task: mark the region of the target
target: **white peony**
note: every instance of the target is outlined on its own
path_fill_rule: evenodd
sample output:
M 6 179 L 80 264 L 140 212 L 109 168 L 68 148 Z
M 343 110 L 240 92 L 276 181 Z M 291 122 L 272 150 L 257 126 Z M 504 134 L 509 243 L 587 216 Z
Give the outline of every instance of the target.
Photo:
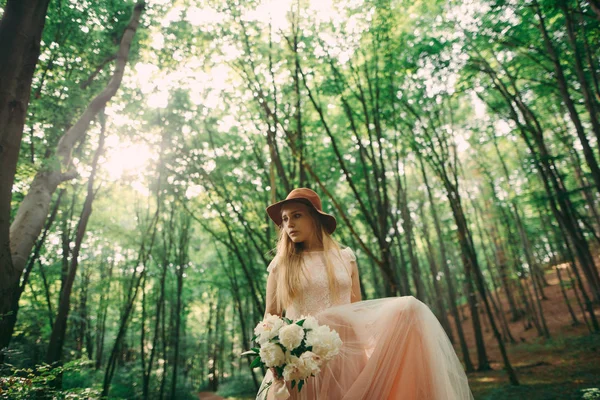
M 328 326 L 324 325 L 316 328 L 308 332 L 306 336 L 306 346 L 312 346 L 312 351 L 324 359 L 329 360 L 339 353 L 342 343 L 341 339 L 336 331 L 332 331 Z
M 283 377 L 286 382 L 291 382 L 292 380 L 296 380 L 305 379 L 308 375 L 305 366 L 304 362 L 299 358 L 295 356 L 289 356 L 286 361 L 286 365 L 283 371 Z
M 304 329 L 300 326 L 294 323 L 283 327 L 279 330 L 279 342 L 289 350 L 292 350 L 298 347 L 301 343 L 304 336 Z
M 321 365 L 323 361 L 322 357 L 321 357 L 315 353 L 310 351 L 306 351 L 300 356 L 300 360 L 303 362 L 305 371 L 308 376 L 314 375 L 316 376 L 320 371 Z
M 267 317 L 257 324 L 254 330 L 255 335 L 257 335 L 256 341 L 261 345 L 267 342 L 278 334 L 280 329 L 285 325 L 284 321 L 280 317 L 276 315 L 267 314 Z
M 302 326 L 304 329 L 311 330 L 317 328 L 319 325 L 317 319 L 312 316 L 302 316 L 299 318 L 300 320 L 304 319 L 304 322 Z
M 274 343 L 267 342 L 260 347 L 259 355 L 263 363 L 268 367 L 274 367 L 281 366 L 286 360 L 285 354 L 279 345 Z

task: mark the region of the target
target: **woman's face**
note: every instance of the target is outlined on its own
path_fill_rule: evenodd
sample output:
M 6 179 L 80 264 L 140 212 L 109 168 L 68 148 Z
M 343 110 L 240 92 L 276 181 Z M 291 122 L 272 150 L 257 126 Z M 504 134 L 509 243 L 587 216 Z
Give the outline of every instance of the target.
M 290 202 L 283 205 L 281 210 L 282 216 L 282 222 L 283 228 L 293 242 L 298 243 L 311 242 L 316 235 L 315 223 L 310 212 L 309 206 L 298 202 Z

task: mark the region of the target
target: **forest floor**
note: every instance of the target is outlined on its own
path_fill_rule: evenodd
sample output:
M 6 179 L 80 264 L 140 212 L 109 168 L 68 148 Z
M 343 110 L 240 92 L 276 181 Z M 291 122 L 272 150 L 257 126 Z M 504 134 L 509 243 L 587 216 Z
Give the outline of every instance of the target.
M 546 279 L 549 285 L 543 289 L 547 299 L 541 302 L 551 338 L 547 339 L 539 336 L 534 326 L 525 330 L 525 323 L 523 319 L 510 323 L 509 307 L 505 295 L 500 297 L 512 335 L 518 343 L 506 345 L 508 356 L 520 382 L 519 386 L 510 385 L 502 360 L 497 342 L 486 318 L 481 318 L 488 357 L 493 370 L 467 374 L 475 400 L 529 399 L 534 400 L 567 399 L 600 399 L 600 335 L 590 335 L 572 289 L 567 290 L 568 298 L 580 324 L 575 327 L 563 297 L 555 269 L 545 271 Z M 467 306 L 463 306 L 464 314 L 467 318 L 462 322 L 472 361 L 477 368 L 477 356 L 471 318 Z M 596 306 L 596 315 L 600 319 L 600 307 Z M 455 343 L 458 355 L 462 359 L 459 348 Z M 562 276 L 566 280 L 566 272 L 563 268 Z
M 199 392 L 198 395 L 199 400 L 226 400 L 226 399 L 218 395 L 213 392 Z

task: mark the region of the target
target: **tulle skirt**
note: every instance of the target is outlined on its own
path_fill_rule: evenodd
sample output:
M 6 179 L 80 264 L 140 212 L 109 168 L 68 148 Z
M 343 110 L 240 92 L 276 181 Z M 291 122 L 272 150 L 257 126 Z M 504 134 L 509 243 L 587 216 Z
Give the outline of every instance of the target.
M 347 400 L 382 400 L 386 399 L 409 400 L 436 400 L 473 399 L 464 370 L 445 332 L 437 319 L 427 306 L 412 296 L 404 296 L 362 301 L 328 308 L 315 315 L 320 324 L 324 324 L 337 331 L 344 343 L 339 355 L 323 366 L 320 375 L 308 378 L 300 392 L 287 384 L 292 399 Z M 274 390 L 263 390 L 273 379 L 272 372 L 268 370 L 261 385 L 257 399 L 273 399 Z

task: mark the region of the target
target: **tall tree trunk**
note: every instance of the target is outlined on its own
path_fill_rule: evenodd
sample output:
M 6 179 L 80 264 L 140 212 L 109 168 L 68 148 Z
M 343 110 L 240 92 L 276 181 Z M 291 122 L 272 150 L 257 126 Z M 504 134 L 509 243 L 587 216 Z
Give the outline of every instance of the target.
M 104 341 L 106 330 L 106 322 L 108 311 L 108 294 L 110 291 L 110 286 L 112 277 L 112 273 L 115 263 L 114 256 L 108 265 L 108 271 L 105 270 L 105 263 L 102 263 L 100 269 L 101 285 L 107 285 L 107 287 L 102 287 L 103 290 L 100 291 L 100 299 L 98 304 L 99 314 L 97 318 L 96 331 L 96 342 L 95 363 L 94 368 L 97 370 L 101 368 L 104 351 Z
M 216 310 L 214 310 L 215 307 L 212 301 L 208 303 L 209 305 L 208 328 L 207 335 L 209 345 L 207 353 L 208 363 L 209 386 L 212 391 L 216 391 L 218 387 L 218 381 L 216 376 L 216 372 L 215 347 L 217 346 L 216 341 L 214 338 L 213 329 L 213 319 L 215 320 L 214 324 L 215 328 L 218 324 L 218 314 L 219 303 L 217 300 Z M 216 313 L 217 317 L 214 317 Z
M 4 350 L 10 343 L 17 316 L 13 306 L 20 296 L 19 283 L 25 263 L 13 260 L 11 253 L 12 240 L 10 234 L 12 191 L 30 96 L 33 75 L 39 58 L 41 37 L 44 26 L 49 0 L 7 0 L 0 24 L 0 274 L 1 278 L 0 283 L 0 364 L 4 363 Z
M 550 207 L 561 227 L 573 245 L 576 256 L 587 279 L 591 290 L 595 299 L 600 301 L 600 278 L 586 238 L 580 226 L 580 222 L 569 196 L 559 169 L 549 151 L 544 137 L 544 133 L 539 120 L 533 112 L 525 103 L 521 97 L 514 78 L 509 71 L 503 70 L 509 78 L 515 93 L 510 93 L 506 85 L 483 57 L 478 60 L 483 64 L 483 71 L 490 76 L 496 88 L 504 98 L 511 118 L 515 123 L 520 133 L 531 153 L 545 190 L 548 195 Z M 520 110 L 521 116 L 516 110 Z
M 588 0 L 589 4 L 593 11 L 596 15 L 596 17 L 600 22 L 600 0 Z
M 68 316 L 70 311 L 70 304 L 72 288 L 74 283 L 79 263 L 79 256 L 90 215 L 91 215 L 93 202 L 99 189 L 94 189 L 94 182 L 99 158 L 103 151 L 105 135 L 105 125 L 103 116 L 101 116 L 102 122 L 102 126 L 98 148 L 94 155 L 90 177 L 88 181 L 86 198 L 83 207 L 77 229 L 74 247 L 71 254 L 71 260 L 68 272 L 60 298 L 57 316 L 50 337 L 46 359 L 46 362 L 51 365 L 60 364 L 62 361 L 62 354 L 67 325 Z M 58 388 L 61 384 L 61 379 L 57 379 L 55 383 Z
M 237 312 L 237 314 L 240 324 L 242 336 L 243 344 L 242 343 L 243 348 L 249 348 L 252 344 L 249 338 L 245 315 L 244 311 L 244 307 L 240 291 L 241 289 L 239 285 L 235 267 L 233 265 L 233 258 L 230 252 L 229 255 L 229 263 L 225 262 L 220 252 L 217 250 L 217 254 L 222 266 L 226 273 L 230 282 L 232 295 L 234 300 L 234 307 Z M 253 368 L 250 368 L 255 390 L 258 391 L 260 384 L 255 372 Z M 251 365 L 252 360 L 250 355 L 245 357 L 248 367 Z M 242 363 L 240 363 L 240 372 Z
M 569 93 L 567 81 L 558 55 L 548 33 L 545 23 L 545 19 L 537 1 L 533 0 L 533 5 L 539 20 L 539 27 L 546 50 L 554 66 L 554 71 L 558 87 L 563 101 L 567 108 L 570 117 L 574 125 L 587 163 L 590 169 L 592 177 L 599 191 L 600 189 L 600 168 L 585 133 L 584 128 L 574 103 Z M 600 148 L 600 128 L 593 112 L 592 113 L 592 125 L 595 120 L 598 131 L 594 132 Z
M 496 325 L 485 289 L 483 278 L 467 223 L 460 200 L 460 195 L 447 176 L 443 175 L 439 177 L 441 178 L 447 191 L 454 217 L 458 230 L 459 241 L 467 280 L 473 277 L 489 318 L 489 322 L 499 347 L 510 382 L 514 385 L 519 385 L 517 377 L 508 358 L 504 344 Z M 480 364 L 479 369 L 483 368 Z
M 456 304 L 457 296 L 450 269 L 449 270 L 448 260 L 446 252 L 446 247 L 438 214 L 431 189 L 422 158 L 419 156 L 419 163 L 424 183 L 426 187 L 430 208 L 431 215 L 433 220 L 440 252 L 440 260 L 443 270 L 448 290 L 448 302 L 455 324 L 466 371 L 472 373 L 475 369 L 471 360 L 468 347 L 462 327 L 462 320 L 459 314 L 458 308 Z
M 183 281 L 184 273 L 189 261 L 188 253 L 189 241 L 189 232 L 190 222 L 189 218 L 186 218 L 181 221 L 178 250 L 178 264 L 176 272 L 177 283 L 176 296 L 175 323 L 173 339 L 174 339 L 174 350 L 173 369 L 171 387 L 171 399 L 175 399 L 176 392 L 177 376 L 179 364 L 180 339 L 181 323 Z
M 88 312 L 88 292 L 90 279 L 89 272 L 85 271 L 83 272 L 81 282 L 81 289 L 79 290 L 78 309 L 78 319 L 76 337 L 76 344 L 77 358 L 81 358 L 83 354 L 83 350 L 85 346 L 88 359 L 93 359 L 93 348 L 88 341 L 90 334 Z
M 408 206 L 408 200 L 406 191 L 402 186 L 398 189 L 401 191 L 397 194 L 401 198 L 400 203 L 400 208 L 402 219 L 402 226 L 404 230 L 404 237 L 407 244 L 408 255 L 411 267 L 412 276 L 416 291 L 416 297 L 422 301 L 426 301 L 424 286 L 422 280 L 421 272 L 419 264 L 413 244 L 413 223 Z
M 142 236 L 138 257 L 135 262 L 135 266 L 142 265 L 142 270 L 138 276 L 136 273 L 137 267 L 132 275 L 124 304 L 120 323 L 112 349 L 106 366 L 101 396 L 106 397 L 109 395 L 110 387 L 115 371 L 127 329 L 129 321 L 135 302 L 140 285 L 146 273 L 148 266 L 147 264 L 154 244 L 157 230 L 157 225 L 160 208 L 160 194 L 162 178 L 159 171 L 158 182 L 156 189 L 157 208 L 146 230 Z M 162 163 L 161 159 L 158 164 Z
M 559 283 L 562 295 L 570 315 L 572 319 L 572 326 L 576 326 L 580 324 L 580 323 L 575 314 L 571 306 L 570 299 L 569 299 L 565 289 L 565 283 L 562 278 L 561 272 L 560 271 L 561 267 L 557 265 L 554 268 L 556 272 L 557 276 L 559 280 Z
M 598 114 L 597 105 L 595 104 L 594 97 L 586 78 L 581 55 L 579 50 L 571 13 L 568 8 L 568 4 L 566 0 L 559 0 L 560 8 L 563 10 L 569 41 L 573 50 L 573 55 L 574 67 L 579 83 L 585 106 L 588 112 L 592 129 L 597 140 L 600 140 L 600 123 L 598 119 Z M 539 23 L 543 26 L 543 20 Z M 570 109 L 568 113 L 572 113 Z M 598 145 L 600 148 L 600 143 Z
M 12 256 L 13 268 L 3 262 L 3 243 L 9 243 L 3 240 L 4 223 L 0 219 L 0 268 L 7 266 L 7 275 L 11 278 L 3 281 L 2 285 L 6 285 L 7 292 L 19 294 L 15 290 L 33 246 L 39 235 L 47 218 L 52 196 L 59 183 L 73 178 L 77 173 L 73 170 L 62 172 L 62 168 L 68 169 L 72 168 L 71 153 L 73 146 L 85 136 L 89 124 L 115 94 L 120 85 L 129 55 L 129 50 L 141 16 L 145 3 L 141 0 L 134 7 L 131 19 L 122 37 L 118 52 L 115 70 L 111 79 L 104 90 L 92 100 L 77 122 L 69 129 L 59 141 L 56 151 L 56 155 L 60 162 L 59 167 L 55 169 L 41 170 L 35 176 L 27 194 L 21 203 L 14 220 L 10 226 L 10 249 Z M 17 316 L 12 314 L 11 318 L 2 319 L 0 323 L 0 346 L 3 347 L 9 343 Z M 9 297 L 0 295 L 0 313 L 2 313 L 4 301 Z M 3 218 L 2 208 L 3 204 L 2 194 L 0 192 L 0 218 Z M 0 87 L 0 93 L 11 92 L 11 90 Z M 19 90 L 29 92 L 30 83 L 28 87 L 20 87 Z M 1 36 L 21 36 L 9 33 Z M 4 173 L 4 165 L 1 169 L 0 175 Z M 13 70 L 19 63 L 10 66 Z M 14 148 L 7 142 L 7 148 Z M 43 1 L 35 2 L 30 3 L 44 3 Z M 4 163 L 3 156 L 0 163 Z
M 438 311 L 438 317 L 442 326 L 446 332 L 452 344 L 456 343 L 455 342 L 454 336 L 449 322 L 442 295 L 443 292 L 440 283 L 438 269 L 434 256 L 434 251 L 429 234 L 429 230 L 424 212 L 424 206 L 422 202 L 419 203 L 419 211 L 422 224 L 422 229 L 423 237 L 426 243 L 427 248 L 426 249 L 428 262 L 430 267 L 430 271 L 432 279 L 433 289 L 433 299 L 435 300 L 435 304 Z
M 486 289 L 490 294 L 490 299 L 495 313 L 500 323 L 505 340 L 516 344 L 508 325 L 499 295 L 500 290 L 497 285 L 492 266 L 497 263 L 500 266 L 499 256 L 504 256 L 503 252 L 498 253 L 499 249 L 499 245 L 498 234 L 493 224 L 489 230 L 482 227 L 483 212 L 474 200 L 470 198 L 475 214 L 475 224 L 480 238 L 482 250 L 486 260 L 487 268 L 492 286 L 494 290 L 491 292 L 486 284 Z M 488 253 L 484 238 L 487 238 L 488 242 L 494 246 L 492 252 L 496 256 L 492 259 Z M 504 266 L 506 264 L 504 259 Z

